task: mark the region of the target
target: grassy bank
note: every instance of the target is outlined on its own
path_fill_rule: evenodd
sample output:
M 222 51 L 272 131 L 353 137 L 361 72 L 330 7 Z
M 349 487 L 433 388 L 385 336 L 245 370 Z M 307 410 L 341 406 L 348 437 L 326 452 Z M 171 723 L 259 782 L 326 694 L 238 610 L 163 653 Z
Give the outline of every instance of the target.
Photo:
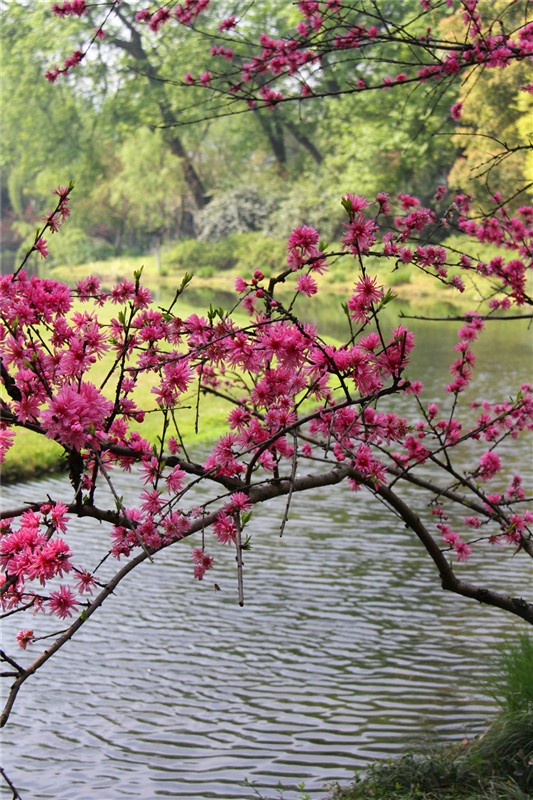
M 350 787 L 334 789 L 329 800 L 460 800 L 531 800 L 533 788 L 533 710 L 500 716 L 480 739 L 471 744 L 462 744 L 440 748 L 424 754 L 407 754 L 397 759 L 372 766 L 364 777 L 357 778 Z
M 484 734 L 473 741 L 433 749 L 424 753 L 408 753 L 402 757 L 375 764 L 363 775 L 358 775 L 349 787 L 335 787 L 328 800 L 530 800 L 533 796 L 533 638 L 524 633 L 515 641 L 504 646 L 495 659 L 491 680 L 485 689 L 498 703 L 501 710 Z

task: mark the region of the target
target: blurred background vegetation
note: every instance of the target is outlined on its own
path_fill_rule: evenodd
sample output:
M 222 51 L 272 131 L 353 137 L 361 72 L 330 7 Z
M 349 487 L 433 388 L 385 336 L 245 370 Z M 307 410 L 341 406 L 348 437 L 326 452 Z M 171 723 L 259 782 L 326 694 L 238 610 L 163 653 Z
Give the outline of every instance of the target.
M 438 184 L 447 183 L 452 189 L 478 193 L 475 180 L 494 148 L 492 140 L 476 135 L 480 131 L 503 138 L 511 148 L 526 142 L 531 96 L 513 88 L 526 81 L 524 64 L 480 73 L 460 90 L 468 100 L 460 126 L 450 120 L 449 107 L 458 99 L 456 83 L 334 96 L 335 89 L 353 80 L 354 63 L 346 59 L 326 66 L 318 78 L 333 95 L 318 102 L 292 103 L 218 118 L 210 112 L 201 88 L 179 85 L 187 70 L 196 75 L 213 67 L 208 37 L 169 24 L 157 34 L 132 21 L 140 3 L 123 2 L 107 36 L 93 48 L 81 66 L 51 85 L 43 74 L 91 36 L 92 16 L 57 20 L 44 0 L 3 0 L 1 33 L 3 96 L 1 134 L 2 272 L 12 271 L 49 204 L 51 189 L 74 179 L 73 218 L 60 236 L 50 237 L 47 268 L 68 267 L 124 256 L 154 254 L 164 276 L 183 266 L 204 276 L 265 259 L 280 263 L 289 231 L 298 224 L 313 224 L 327 242 L 339 235 L 339 197 L 347 191 L 363 194 L 410 192 L 429 202 Z M 254 6 L 247 20 L 247 38 L 253 40 L 266 26 L 272 35 L 282 35 L 293 29 L 298 11 L 284 0 L 268 0 Z M 489 181 L 504 192 L 527 167 L 522 160 L 507 158 L 490 173 Z M 396 3 L 383 1 L 384 12 L 400 21 L 419 17 L 419 0 Z M 356 66 L 376 82 L 395 69 L 393 65 L 371 61 Z M 214 31 L 227 10 L 222 3 L 209 12 L 208 26 Z M 459 21 L 451 14 L 440 23 L 446 36 Z M 193 125 L 187 122 L 204 115 L 206 119 Z M 420 19 L 421 34 L 428 20 Z

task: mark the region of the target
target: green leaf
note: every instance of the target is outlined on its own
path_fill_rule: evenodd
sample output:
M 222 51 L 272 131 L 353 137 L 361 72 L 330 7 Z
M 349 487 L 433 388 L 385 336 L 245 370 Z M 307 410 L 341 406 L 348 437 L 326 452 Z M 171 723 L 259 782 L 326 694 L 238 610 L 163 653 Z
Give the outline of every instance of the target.
M 348 198 L 344 198 L 341 200 L 341 204 L 349 216 L 354 213 L 353 212 L 353 206 L 351 200 Z
M 191 281 L 193 278 L 193 273 L 191 272 L 186 272 L 183 277 L 180 286 L 180 290 L 179 288 L 180 293 L 184 290 Z
M 378 310 L 384 307 L 397 297 L 397 295 L 389 288 L 384 296 L 381 301 L 378 307 Z

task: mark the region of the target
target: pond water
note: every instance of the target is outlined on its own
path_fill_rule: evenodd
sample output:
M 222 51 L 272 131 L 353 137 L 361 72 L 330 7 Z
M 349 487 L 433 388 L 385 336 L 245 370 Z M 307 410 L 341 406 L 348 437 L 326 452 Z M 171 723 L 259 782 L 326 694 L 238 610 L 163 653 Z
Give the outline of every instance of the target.
M 283 540 L 278 537 L 284 502 L 276 502 L 255 511 L 251 528 L 253 548 L 245 558 L 245 607 L 238 607 L 233 556 L 218 549 L 216 575 L 200 584 L 192 580 L 189 542 L 166 551 L 136 571 L 68 646 L 23 687 L 4 733 L 3 765 L 25 800 L 114 800 L 120 798 L 215 798 L 233 800 L 258 796 L 244 781 L 248 779 L 265 799 L 279 798 L 278 784 L 284 785 L 284 800 L 297 800 L 301 781 L 313 798 L 324 797 L 327 782 L 351 780 L 353 771 L 380 757 L 398 754 L 406 747 L 473 736 L 482 730 L 494 709 L 487 683 L 495 644 L 521 626 L 507 615 L 440 591 L 432 568 L 412 535 L 394 523 L 371 498 L 337 487 L 297 498 Z M 478 393 L 505 396 L 531 373 L 531 340 L 523 328 L 518 334 L 503 326 L 491 328 L 477 350 L 481 361 Z M 490 585 L 530 597 L 532 569 L 504 549 L 484 561 L 464 566 Z M 456 331 L 429 329 L 416 371 L 423 371 L 428 396 L 441 394 L 438 385 Z M 55 498 L 69 498 L 68 485 L 62 477 L 3 489 L 4 508 L 49 493 Z M 93 523 L 82 520 L 75 531 L 87 554 L 99 552 L 106 533 Z M 520 441 L 509 448 L 508 457 L 522 468 L 531 455 Z M 18 624 L 13 617 L 4 621 L 5 650 Z M 127 497 L 132 480 L 122 476 L 117 489 Z

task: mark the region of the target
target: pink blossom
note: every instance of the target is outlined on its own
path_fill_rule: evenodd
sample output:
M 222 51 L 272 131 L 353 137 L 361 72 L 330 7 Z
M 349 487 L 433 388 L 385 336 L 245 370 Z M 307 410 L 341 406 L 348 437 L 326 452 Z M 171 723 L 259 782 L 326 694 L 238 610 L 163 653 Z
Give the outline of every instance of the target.
M 86 445 L 91 435 L 102 429 L 105 419 L 113 407 L 113 403 L 105 398 L 92 383 L 82 381 L 78 387 L 67 385 L 60 389 L 49 403 L 48 408 L 41 414 L 41 421 L 48 437 L 56 440 L 64 445 L 78 450 Z
M 48 256 L 48 252 L 47 241 L 41 237 L 36 240 L 33 246 L 33 250 L 39 252 L 42 258 L 46 258 Z
M 454 543 L 454 548 L 458 561 L 466 561 L 472 553 L 472 549 L 471 546 L 459 539 Z
M 198 580 L 202 580 L 206 571 L 212 568 L 214 561 L 213 557 L 206 553 L 200 546 L 191 550 L 191 557 L 195 563 L 194 570 L 194 577 Z
M 155 32 L 159 31 L 161 27 L 167 23 L 170 19 L 171 15 L 170 9 L 166 7 L 159 7 L 156 11 L 147 18 L 146 19 L 149 29 Z
M 190 529 L 190 521 L 186 516 L 179 512 L 172 512 L 166 515 L 163 521 L 163 525 L 165 533 L 165 537 L 171 540 L 178 540 L 183 538 L 187 534 Z
M 15 437 L 14 431 L 7 429 L 2 422 L 0 425 L 0 464 L 4 462 L 7 453 L 10 448 L 13 444 Z
M 154 484 L 160 476 L 160 467 L 159 460 L 155 457 L 144 459 L 140 467 L 140 471 L 144 479 L 143 481 L 144 485 L 149 484 Z
M 174 493 L 178 493 L 183 487 L 184 480 L 186 479 L 186 473 L 177 465 L 172 471 L 166 478 L 166 482 L 167 488 L 170 492 Z
M 66 0 L 62 4 L 56 3 L 53 4 L 51 10 L 54 15 L 59 17 L 74 16 L 82 16 L 88 12 L 88 6 L 86 0 Z
M 219 28 L 219 32 L 224 32 L 235 28 L 236 24 L 236 19 L 234 15 L 225 19 L 220 23 Z
M 51 83 L 55 83 L 60 73 L 59 67 L 55 66 L 50 70 L 49 70 L 44 73 L 44 77 Z
M 64 72 L 68 72 L 71 68 L 79 64 L 83 60 L 85 53 L 79 50 L 75 50 L 71 55 L 64 59 Z
M 22 649 L 26 649 L 28 645 L 32 643 L 34 639 L 34 634 L 33 630 L 29 629 L 21 630 L 16 634 L 16 639 L 19 645 Z
M 112 302 L 117 303 L 125 303 L 135 298 L 135 284 L 130 280 L 125 279 L 112 288 L 111 295 Z
M 69 586 L 62 584 L 58 590 L 51 593 L 47 602 L 49 611 L 57 616 L 61 619 L 65 619 L 67 617 L 71 617 L 73 612 L 79 604 Z
M 53 523 L 56 529 L 62 532 L 65 532 L 67 528 L 67 522 L 66 515 L 68 511 L 68 507 L 61 503 L 55 503 L 51 508 L 50 512 L 50 516 Z
M 341 203 L 347 212 L 351 219 L 358 213 L 362 212 L 370 203 L 367 198 L 361 195 L 355 195 L 351 193 L 348 193 L 342 197 Z
M 480 457 L 479 477 L 483 480 L 488 480 L 494 477 L 495 474 L 501 470 L 501 459 L 496 452 L 489 450 Z
M 231 495 L 227 508 L 228 512 L 231 513 L 239 512 L 240 513 L 247 511 L 250 507 L 250 503 L 248 495 L 243 492 L 236 492 Z
M 510 499 L 514 499 L 523 500 L 525 497 L 525 493 L 522 487 L 522 479 L 520 475 L 513 475 L 506 493 L 506 497 Z
M 390 213 L 390 198 L 388 194 L 384 192 L 379 192 L 376 196 L 376 201 L 379 205 L 382 213 L 386 214 Z
M 223 544 L 235 544 L 237 531 L 234 519 L 222 511 L 218 515 L 213 527 L 216 536 L 219 542 Z
M 161 510 L 162 504 L 160 493 L 156 490 L 149 491 L 147 490 L 143 490 L 140 495 L 141 501 L 141 507 L 143 511 L 151 515 L 155 515 Z
M 25 567 L 25 573 L 30 580 L 38 579 L 43 586 L 49 580 L 53 577 L 62 577 L 64 573 L 69 572 L 72 568 L 72 564 L 70 560 L 72 554 L 67 544 L 60 538 L 50 540 L 38 548 L 35 548 L 32 554 L 27 553 L 27 559 Z
M 319 240 L 319 234 L 314 228 L 304 225 L 293 230 L 288 239 L 288 246 L 289 250 L 296 248 L 300 248 L 308 251 L 318 244 Z
M 310 275 L 306 274 L 302 274 L 298 276 L 297 285 L 297 291 L 309 297 L 317 293 L 318 289 L 316 282 Z
M 79 569 L 81 570 L 76 570 L 77 574 L 76 588 L 79 594 L 87 593 L 92 594 L 93 590 L 97 586 L 96 580 L 93 575 L 92 575 L 84 569 Z
M 100 296 L 100 279 L 96 276 L 93 275 L 79 280 L 76 285 L 80 299 L 86 299 L 92 296 Z
M 348 223 L 342 223 L 347 230 L 341 240 L 344 245 L 348 249 L 355 255 L 368 253 L 371 247 L 376 240 L 376 234 L 378 227 L 373 219 L 365 219 L 364 214 L 358 214 Z
M 288 251 L 287 262 L 289 267 L 293 270 L 297 270 L 306 264 L 312 262 L 312 267 L 319 271 L 324 267 L 325 261 L 323 255 L 319 249 L 319 234 L 313 227 L 307 226 L 300 226 L 292 231 L 288 240 Z

